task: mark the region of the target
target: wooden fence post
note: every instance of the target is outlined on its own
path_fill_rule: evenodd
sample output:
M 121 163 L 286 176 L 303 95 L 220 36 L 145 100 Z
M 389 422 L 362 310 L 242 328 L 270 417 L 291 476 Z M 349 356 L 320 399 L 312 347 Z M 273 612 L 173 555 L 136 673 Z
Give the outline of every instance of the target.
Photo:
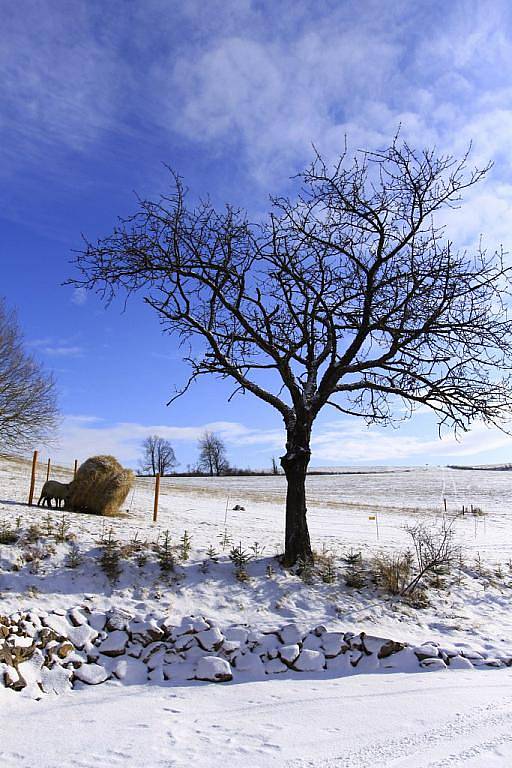
M 30 487 L 28 505 L 32 507 L 34 494 L 35 482 L 36 468 L 38 453 L 36 449 L 33 454 L 32 466 Z
M 74 479 L 76 479 L 76 477 L 78 466 L 78 461 L 79 460 L 75 459 L 74 464 Z
M 153 522 L 157 522 L 158 508 L 159 495 L 160 479 L 160 473 L 157 473 L 155 477 L 155 484 L 154 501 Z
M 46 481 L 48 481 L 50 476 L 51 460 L 49 457 L 47 464 L 47 468 Z

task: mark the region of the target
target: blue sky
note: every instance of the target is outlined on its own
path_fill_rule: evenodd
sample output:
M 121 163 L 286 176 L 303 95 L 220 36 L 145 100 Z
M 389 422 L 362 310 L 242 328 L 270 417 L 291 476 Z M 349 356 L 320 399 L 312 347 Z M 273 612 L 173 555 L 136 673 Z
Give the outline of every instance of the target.
M 446 218 L 450 236 L 460 247 L 472 248 L 482 232 L 490 249 L 502 243 L 510 249 L 509 225 L 512 202 L 512 15 L 508 1 L 410 2 L 361 0 L 357 2 L 287 2 L 136 0 L 101 2 L 94 0 L 21 0 L 16 4 L 0 0 L 0 162 L 1 186 L 0 291 L 17 310 L 29 347 L 57 377 L 63 421 L 58 443 L 49 452 L 61 462 L 109 451 L 131 465 L 137 462 L 140 442 L 153 431 L 171 438 L 183 469 L 196 458 L 196 440 L 206 425 L 225 437 L 231 461 L 241 466 L 269 466 L 271 457 L 281 452 L 283 437 L 279 416 L 248 395 L 228 403 L 229 387 L 216 381 L 202 382 L 169 409 L 165 405 L 175 386 L 183 383 L 187 375 L 174 341 L 161 335 L 156 317 L 137 300 L 105 310 L 99 301 L 61 285 L 73 272 L 70 260 L 83 232 L 93 239 L 109 232 L 117 216 L 131 213 L 135 206 L 134 192 L 153 197 L 166 190 L 165 161 L 182 174 L 195 194 L 209 193 L 215 203 L 231 202 L 246 207 L 254 217 L 267 210 L 268 194 L 289 191 L 291 176 L 309 162 L 312 142 L 329 158 L 340 153 L 346 133 L 351 148 L 384 146 L 401 123 L 403 136 L 417 146 L 433 145 L 459 155 L 473 140 L 473 163 L 496 162 L 486 182 L 472 191 L 462 208 Z M 434 418 L 423 412 L 398 429 L 376 429 L 327 411 L 318 420 L 313 439 L 314 465 L 512 461 L 512 439 L 477 424 L 464 440 L 438 439 Z

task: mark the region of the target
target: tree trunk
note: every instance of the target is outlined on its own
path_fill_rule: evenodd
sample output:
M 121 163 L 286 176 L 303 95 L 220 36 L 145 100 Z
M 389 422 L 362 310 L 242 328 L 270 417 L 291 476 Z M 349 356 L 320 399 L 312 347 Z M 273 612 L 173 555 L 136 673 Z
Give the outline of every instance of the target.
M 281 458 L 281 463 L 287 479 L 285 549 L 283 564 L 287 567 L 294 565 L 299 558 L 305 562 L 313 559 L 307 521 L 305 485 L 307 468 L 310 460 L 310 441 L 311 427 L 306 423 L 297 423 L 287 429 L 286 455 Z

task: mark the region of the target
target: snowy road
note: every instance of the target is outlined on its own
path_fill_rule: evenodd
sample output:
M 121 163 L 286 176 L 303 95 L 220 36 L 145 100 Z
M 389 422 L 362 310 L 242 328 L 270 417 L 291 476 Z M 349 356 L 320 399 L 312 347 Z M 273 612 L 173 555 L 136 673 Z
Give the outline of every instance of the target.
M 146 687 L 89 689 L 42 704 L 9 698 L 10 717 L 3 706 L 0 718 L 0 758 L 3 768 L 99 768 L 108 767 L 183 768 L 193 765 L 215 768 L 242 765 L 246 768 L 403 768 L 503 768 L 512 764 L 512 671 L 450 673 L 370 675 L 334 680 L 280 680 L 211 686 L 194 685 L 178 688 Z M 15 717 L 18 709 L 23 719 Z

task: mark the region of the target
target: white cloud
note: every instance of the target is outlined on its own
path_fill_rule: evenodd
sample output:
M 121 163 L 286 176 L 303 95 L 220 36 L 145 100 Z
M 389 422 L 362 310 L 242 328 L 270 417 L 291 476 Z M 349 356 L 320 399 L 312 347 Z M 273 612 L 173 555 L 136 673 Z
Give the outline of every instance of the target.
M 376 37 L 362 27 L 338 28 L 335 35 L 327 34 L 325 18 L 292 39 L 252 38 L 249 31 L 245 36 L 220 36 L 194 58 L 187 52 L 175 63 L 171 87 L 181 95 L 181 109 L 172 111 L 173 127 L 195 141 L 209 143 L 212 148 L 225 141 L 239 142 L 253 174 L 261 180 L 292 169 L 310 157 L 312 141 L 324 148 L 339 150 L 347 123 L 346 113 L 353 113 L 362 93 L 369 102 L 377 98 L 396 62 L 399 47 L 384 36 Z M 373 136 L 382 134 L 374 129 Z
M 58 441 L 52 453 L 55 460 L 70 464 L 77 457 L 80 461 L 92 455 L 103 454 L 111 454 L 128 464 L 135 465 L 140 457 L 142 441 L 150 434 L 157 434 L 174 443 L 184 443 L 195 444 L 206 429 L 215 432 L 225 441 L 228 448 L 235 454 L 237 448 L 252 446 L 266 446 L 279 449 L 283 444 L 284 434 L 278 430 L 264 430 L 252 429 L 236 422 L 220 421 L 191 426 L 147 425 L 131 422 L 120 422 L 113 424 L 106 424 L 102 419 L 81 415 L 68 415 L 63 420 Z
M 89 456 L 99 454 L 112 454 L 128 465 L 135 466 L 140 458 L 142 441 L 150 434 L 157 434 L 173 442 L 180 459 L 180 446 L 194 449 L 199 438 L 205 430 L 214 431 L 224 440 L 233 463 L 246 466 L 248 454 L 252 456 L 251 466 L 267 465 L 270 454 L 281 454 L 286 436 L 283 429 L 257 429 L 237 422 L 219 421 L 190 426 L 148 425 L 133 422 L 105 423 L 103 419 L 82 415 L 69 415 L 63 420 L 59 442 L 51 452 L 54 460 L 70 465 L 76 457 L 81 461 Z M 312 441 L 312 456 L 314 464 L 345 465 L 380 463 L 410 463 L 468 461 L 472 458 L 474 462 L 493 451 L 508 449 L 512 454 L 512 438 L 499 431 L 478 423 L 458 441 L 450 434 L 438 440 L 432 423 L 429 437 L 424 438 L 408 433 L 403 429 L 389 429 L 367 428 L 356 420 L 342 419 L 317 425 L 314 429 Z M 257 457 L 264 454 L 266 459 L 259 462 Z
M 403 461 L 411 464 L 417 456 L 419 462 L 464 460 L 470 457 L 477 457 L 495 450 L 508 448 L 512 453 L 512 437 L 496 429 L 491 429 L 480 423 L 476 423 L 471 431 L 456 439 L 454 435 L 446 435 L 441 439 L 434 437 L 426 439 L 410 434 L 401 429 L 388 429 L 366 428 L 361 424 L 342 421 L 328 423 L 313 434 L 312 449 L 315 461 L 336 464 L 387 462 L 391 464 Z
M 84 151 L 114 124 L 122 97 L 122 84 L 130 81 L 125 77 L 126 66 L 105 29 L 101 30 L 85 3 L 73 3 L 72 10 L 68 5 L 54 4 L 47 6 L 29 0 L 18 12 L 3 13 L 2 38 L 0 45 L 0 92 L 2 99 L 2 119 L 0 123 L 3 151 L 3 172 L 17 168 L 21 158 L 25 162 L 37 162 L 40 157 L 56 149 Z
M 36 339 L 28 342 L 28 346 L 34 348 L 39 352 L 52 357 L 81 357 L 84 351 L 83 348 L 65 339 L 56 339 L 48 337 L 50 338 Z
M 87 293 L 86 289 L 82 287 L 74 288 L 71 298 L 71 302 L 77 306 L 81 306 L 85 304 L 87 300 Z

